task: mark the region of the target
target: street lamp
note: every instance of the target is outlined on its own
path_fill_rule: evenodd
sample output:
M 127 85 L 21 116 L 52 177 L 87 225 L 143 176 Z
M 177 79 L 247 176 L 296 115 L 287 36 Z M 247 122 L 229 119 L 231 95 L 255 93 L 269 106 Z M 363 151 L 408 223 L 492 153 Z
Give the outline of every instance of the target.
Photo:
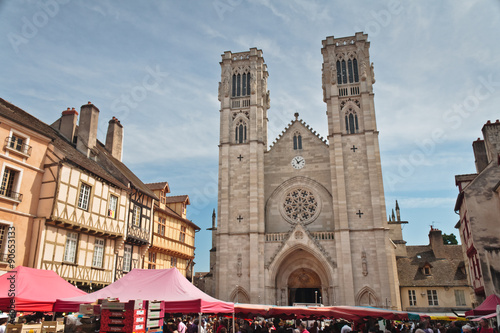
M 315 304 L 317 304 L 317 297 L 318 291 L 315 291 Z

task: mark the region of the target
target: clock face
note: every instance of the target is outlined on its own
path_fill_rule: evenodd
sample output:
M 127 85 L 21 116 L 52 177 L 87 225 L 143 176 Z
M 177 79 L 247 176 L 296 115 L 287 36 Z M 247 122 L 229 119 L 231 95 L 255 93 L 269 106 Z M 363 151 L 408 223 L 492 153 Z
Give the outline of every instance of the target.
M 305 165 L 305 159 L 301 156 L 297 156 L 293 158 L 291 162 L 292 167 L 296 169 L 302 169 Z

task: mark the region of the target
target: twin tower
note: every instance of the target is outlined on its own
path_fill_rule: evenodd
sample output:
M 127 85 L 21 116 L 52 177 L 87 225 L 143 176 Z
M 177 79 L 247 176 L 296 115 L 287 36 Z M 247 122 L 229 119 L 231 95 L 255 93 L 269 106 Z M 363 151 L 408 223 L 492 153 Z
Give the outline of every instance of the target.
M 270 95 L 267 85 L 268 74 L 262 51 L 255 48 L 239 53 L 225 52 L 222 56 L 219 89 L 220 113 L 219 173 L 217 226 L 214 230 L 214 247 L 211 253 L 211 271 L 214 277 L 214 297 L 234 302 L 285 305 L 321 303 L 327 305 L 368 305 L 382 307 L 399 308 L 399 291 L 393 244 L 390 239 L 385 204 L 372 86 L 375 81 L 369 54 L 369 44 L 366 34 L 356 32 L 355 36 L 343 38 L 327 37 L 322 43 L 323 62 L 322 71 L 323 99 L 327 106 L 328 136 L 324 141 L 297 115 L 272 146 L 268 148 L 268 114 L 270 107 Z

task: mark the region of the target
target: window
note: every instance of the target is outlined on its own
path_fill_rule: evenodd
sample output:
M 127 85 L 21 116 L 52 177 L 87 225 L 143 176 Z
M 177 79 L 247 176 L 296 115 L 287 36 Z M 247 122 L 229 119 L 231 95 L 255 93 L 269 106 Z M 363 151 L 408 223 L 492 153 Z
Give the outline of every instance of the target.
M 416 300 L 416 295 L 415 290 L 408 290 L 409 301 L 409 305 L 411 306 L 415 306 L 417 305 Z
M 247 127 L 245 122 L 244 122 L 241 118 L 237 124 L 236 123 L 235 134 L 235 142 L 238 143 L 245 143 L 247 140 Z
M 185 241 L 186 232 L 186 228 L 185 226 L 181 226 L 180 237 L 179 236 L 179 241 L 184 243 Z
M 175 257 L 171 257 L 171 267 L 177 267 L 177 258 Z
M 455 290 L 454 292 L 455 294 L 456 306 L 466 306 L 465 294 L 463 290 Z
M 149 261 L 148 265 L 148 269 L 156 269 L 156 253 L 154 252 L 149 252 L 148 255 L 148 261 Z
M 435 290 L 427 290 L 427 292 L 428 302 L 429 306 L 438 306 L 438 300 L 437 291 Z
M 80 192 L 78 202 L 78 207 L 84 210 L 88 210 L 90 198 L 91 188 L 92 187 L 84 183 L 82 183 L 80 188 Z
M 131 270 L 132 256 L 132 246 L 127 244 L 124 246 L 123 265 L 123 272 L 128 272 Z
M 239 74 L 233 74 L 232 81 L 232 97 L 235 97 L 246 96 L 250 95 L 251 90 L 250 88 L 251 74 L 249 73 L 245 73 L 241 75 Z
M 337 74 L 337 84 L 355 83 L 359 82 L 358 66 L 356 58 L 352 58 L 347 60 L 347 69 L 345 60 L 337 60 L 336 64 Z
M 65 248 L 64 257 L 64 261 L 66 262 L 75 263 L 76 257 L 76 253 L 78 238 L 78 234 L 74 232 L 68 232 L 67 234 Z
M 294 135 L 293 140 L 293 148 L 294 150 L 298 150 L 302 149 L 302 142 L 301 135 L 297 133 L 297 134 Z
M 354 134 L 359 132 L 358 118 L 356 113 L 351 109 L 349 109 L 348 112 L 349 113 L 345 115 L 345 120 L 346 132 L 349 134 Z
M 95 241 L 93 259 L 92 267 L 102 268 L 103 266 L 104 249 L 105 241 L 104 239 L 96 238 Z
M 118 197 L 113 195 L 110 195 L 109 201 L 108 212 L 108 217 L 115 218 L 116 218 L 117 208 L 118 201 Z
M 5 147 L 17 151 L 21 153 L 29 156 L 31 153 L 31 147 L 26 143 L 29 141 L 27 138 L 19 136 L 18 134 L 11 134 L 11 136 L 6 138 L 5 143 Z
M 430 267 L 428 266 L 424 266 L 423 269 L 423 273 L 428 276 L 431 275 Z
M 160 236 L 165 236 L 165 229 L 166 219 L 164 218 L 159 218 L 158 229 L 158 234 L 162 235 Z
M 0 187 L 0 195 L 14 199 L 19 201 L 23 198 L 21 194 L 14 191 L 16 188 L 20 173 L 19 171 L 6 167 L 3 174 L 2 181 Z
M 141 209 L 139 206 L 135 205 L 133 210 L 132 221 L 133 226 L 140 227 L 141 215 Z

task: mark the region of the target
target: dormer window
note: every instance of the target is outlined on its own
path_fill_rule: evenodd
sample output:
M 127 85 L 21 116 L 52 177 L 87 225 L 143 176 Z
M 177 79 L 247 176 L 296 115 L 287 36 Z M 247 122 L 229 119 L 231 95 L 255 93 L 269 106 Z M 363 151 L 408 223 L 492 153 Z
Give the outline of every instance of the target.
M 430 268 L 431 267 L 425 266 L 423 269 L 423 273 L 426 275 L 431 275 Z
M 422 274 L 426 276 L 430 276 L 432 275 L 431 271 L 432 265 L 427 262 L 425 262 L 421 267 Z

